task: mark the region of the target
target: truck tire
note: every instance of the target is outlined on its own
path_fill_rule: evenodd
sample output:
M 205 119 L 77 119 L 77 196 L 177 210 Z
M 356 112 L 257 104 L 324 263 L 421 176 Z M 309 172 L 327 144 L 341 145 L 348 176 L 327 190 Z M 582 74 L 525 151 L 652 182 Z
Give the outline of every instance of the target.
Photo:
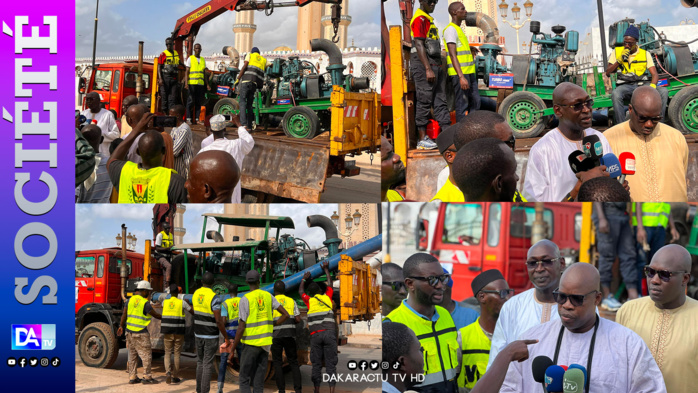
M 533 93 L 525 91 L 517 91 L 505 98 L 501 104 L 498 113 L 504 117 L 512 129 L 513 133 L 516 138 L 532 138 L 538 136 L 544 129 L 547 122 L 547 116 L 532 113 L 547 108 L 546 104 L 540 97 Z
M 682 133 L 687 134 L 691 132 L 698 133 L 698 86 L 690 86 L 682 89 L 670 100 L 668 107 L 668 116 L 674 128 L 679 129 Z
M 226 383 L 239 383 L 239 368 L 234 368 L 227 364 L 226 374 L 224 379 Z M 268 361 L 267 368 L 264 380 L 267 381 L 271 381 L 274 377 L 275 374 L 272 359 L 271 361 L 271 357 Z M 221 358 L 217 355 L 214 360 L 215 369 L 218 376 L 220 363 Z
M 78 343 L 79 356 L 85 365 L 89 367 L 104 368 L 110 368 L 114 363 L 118 357 L 119 347 L 117 339 L 109 325 L 100 322 L 98 323 L 93 323 L 84 328 L 79 336 Z
M 282 127 L 286 135 L 290 137 L 297 138 L 312 139 L 316 135 L 320 128 L 318 115 L 310 108 L 303 106 L 296 106 L 287 111 L 282 120 Z
M 222 98 L 217 101 L 213 108 L 212 115 L 221 114 L 223 115 L 228 114 L 232 114 L 232 110 L 239 110 L 239 105 L 238 101 L 232 98 L 226 98 Z

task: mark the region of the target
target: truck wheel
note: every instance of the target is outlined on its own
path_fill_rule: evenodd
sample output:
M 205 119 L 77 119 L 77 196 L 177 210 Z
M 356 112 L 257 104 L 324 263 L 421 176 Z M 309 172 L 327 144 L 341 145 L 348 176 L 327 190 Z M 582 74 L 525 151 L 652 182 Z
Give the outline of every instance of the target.
M 238 111 L 239 109 L 239 105 L 238 101 L 232 98 L 220 98 L 214 106 L 212 115 L 220 114 L 224 115 L 227 114 L 232 114 L 233 110 Z
M 117 339 L 109 325 L 101 323 L 93 323 L 84 328 L 79 337 L 78 343 L 79 355 L 84 364 L 89 367 L 104 368 L 110 368 L 117 359 L 119 350 Z
M 545 102 L 538 96 L 531 92 L 519 91 L 510 95 L 503 100 L 500 106 L 498 113 L 503 116 L 511 127 L 516 138 L 530 138 L 538 136 L 543 130 L 547 121 L 547 116 L 543 116 L 539 113 L 533 113 L 547 108 Z
M 239 367 L 234 368 L 229 365 L 227 365 L 225 377 L 225 383 L 237 383 L 239 376 Z M 215 369 L 218 375 L 220 368 L 220 363 L 221 359 L 220 356 L 215 356 Z
M 319 129 L 319 119 L 316 113 L 310 108 L 303 106 L 298 106 L 290 109 L 284 116 L 282 122 L 282 126 L 285 134 L 289 137 L 311 139 L 316 135 Z
M 671 100 L 668 107 L 668 116 L 674 128 L 675 128 L 686 134 L 690 132 L 698 133 L 698 86 L 690 86 L 679 91 Z

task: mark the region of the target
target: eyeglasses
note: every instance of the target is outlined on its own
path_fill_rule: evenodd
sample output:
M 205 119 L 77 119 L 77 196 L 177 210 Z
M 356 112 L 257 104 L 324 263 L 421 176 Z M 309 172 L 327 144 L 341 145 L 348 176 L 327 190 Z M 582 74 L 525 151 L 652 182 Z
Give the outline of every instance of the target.
M 650 121 L 654 124 L 656 124 L 658 123 L 662 120 L 662 116 L 652 117 L 638 116 L 638 121 L 642 124 L 647 123 L 645 122 Z
M 416 279 L 422 281 L 426 281 L 430 286 L 435 287 L 440 281 L 443 285 L 444 284 L 451 278 L 450 274 L 442 274 L 444 275 L 437 276 L 421 277 L 417 276 L 413 276 L 407 277 L 411 279 Z
M 510 296 L 514 293 L 514 289 L 503 289 L 498 291 L 496 290 L 482 290 L 479 292 L 486 293 L 490 293 L 499 294 L 500 298 L 504 299 Z
M 684 271 L 673 271 L 657 270 L 647 266 L 644 267 L 644 272 L 647 277 L 651 279 L 658 273 L 660 279 L 665 282 L 669 282 L 671 280 L 671 276 L 688 272 Z
M 401 288 L 405 288 L 406 287 L 404 281 L 394 281 L 392 282 L 384 282 L 381 284 L 391 286 L 392 290 L 396 292 L 398 292 Z
M 527 261 L 526 264 L 529 269 L 536 269 L 539 264 L 543 266 L 545 268 L 551 267 L 552 266 L 554 262 L 558 261 L 560 258 L 554 258 L 552 259 L 547 259 L 536 261 Z
M 581 112 L 583 109 L 583 107 L 587 107 L 586 108 L 591 110 L 593 106 L 594 102 L 593 98 L 586 101 L 570 105 L 560 105 L 558 106 L 564 107 L 568 107 L 572 108 L 575 112 Z
M 554 300 L 560 305 L 564 305 L 567 301 L 569 299 L 572 305 L 576 307 L 582 306 L 585 299 L 590 294 L 599 292 L 598 289 L 583 295 L 572 295 L 563 293 L 556 289 L 553 293 Z

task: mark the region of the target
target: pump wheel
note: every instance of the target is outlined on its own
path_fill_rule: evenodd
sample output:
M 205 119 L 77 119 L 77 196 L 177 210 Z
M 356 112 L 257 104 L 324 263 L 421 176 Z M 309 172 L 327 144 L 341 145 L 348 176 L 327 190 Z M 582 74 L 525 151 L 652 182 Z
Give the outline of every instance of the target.
M 316 113 L 310 108 L 303 106 L 297 106 L 290 109 L 284 116 L 282 120 L 282 127 L 285 133 L 288 137 L 311 139 L 316 135 L 319 130 L 319 119 Z
M 119 350 L 117 339 L 109 325 L 101 323 L 93 323 L 89 325 L 80 333 L 78 343 L 79 356 L 86 366 L 100 368 L 110 368 L 117 359 Z
M 503 116 L 511 127 L 516 138 L 531 138 L 539 135 L 545 127 L 547 117 L 535 112 L 547 109 L 545 102 L 538 96 L 531 92 L 519 91 L 510 95 L 503 100 L 500 106 L 498 113 Z
M 668 115 L 673 126 L 685 134 L 690 132 L 694 133 L 698 133 L 698 86 L 683 87 L 671 100 L 668 107 Z
M 233 111 L 239 111 L 239 105 L 238 101 L 232 98 L 227 98 L 222 98 L 218 100 L 214 106 L 212 114 L 223 114 L 221 115 L 229 114 L 233 114 Z

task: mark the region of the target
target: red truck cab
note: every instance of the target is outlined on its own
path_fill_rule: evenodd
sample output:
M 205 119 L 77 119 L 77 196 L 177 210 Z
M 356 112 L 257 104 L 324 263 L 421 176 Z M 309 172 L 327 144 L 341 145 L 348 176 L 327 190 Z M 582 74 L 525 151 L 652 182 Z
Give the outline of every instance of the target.
M 504 275 L 510 287 L 519 293 L 532 287 L 528 275 L 525 263 L 530 246 L 535 212 L 534 203 L 441 203 L 423 208 L 420 214 L 417 243 L 437 258 L 447 270 L 451 271 L 454 284 L 452 295 L 453 300 L 461 301 L 472 296 L 471 281 L 484 270 L 497 269 Z M 562 255 L 569 263 L 578 258 L 581 233 L 582 212 L 580 204 L 544 203 L 543 218 L 547 232 L 546 237 L 559 246 Z
M 117 121 L 123 115 L 122 110 L 123 99 L 131 95 L 136 95 L 136 84 L 138 76 L 138 61 L 128 61 L 123 63 L 109 63 L 96 65 L 96 70 L 91 75 L 89 81 L 82 79 L 80 89 L 81 94 L 86 88 L 86 94 L 93 91 L 98 93 L 103 106 L 108 110 L 112 109 L 116 111 L 117 115 Z M 149 104 L 152 90 L 153 64 L 144 62 L 143 65 L 143 84 L 144 90 L 140 97 L 146 97 Z M 83 98 L 82 109 L 86 109 Z

